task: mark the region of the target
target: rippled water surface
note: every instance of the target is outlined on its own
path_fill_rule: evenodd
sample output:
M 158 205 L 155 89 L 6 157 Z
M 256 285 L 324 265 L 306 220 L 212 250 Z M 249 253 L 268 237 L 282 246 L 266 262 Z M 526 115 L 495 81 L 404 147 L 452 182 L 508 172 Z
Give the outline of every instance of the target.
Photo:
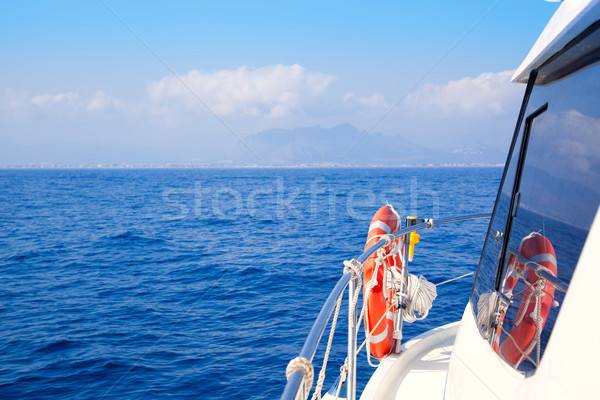
M 262 399 L 278 398 L 285 384 L 285 365 L 298 353 L 320 307 L 342 272 L 342 261 L 357 256 L 363 247 L 371 215 L 387 200 L 401 213 L 437 218 L 466 214 L 491 212 L 501 172 L 499 168 L 392 168 L 382 169 L 81 170 L 0 170 L 0 398 L 79 399 L 247 398 Z M 477 220 L 424 232 L 410 271 L 437 283 L 476 269 L 487 222 Z M 439 287 L 439 296 L 427 320 L 405 327 L 407 337 L 460 318 L 472 287 L 472 277 Z M 341 334 L 335 342 L 326 387 L 332 383 L 345 356 L 345 337 Z M 363 355 L 359 356 L 359 391 L 365 384 L 370 370 Z M 346 328 L 345 316 L 338 325 L 342 334 Z

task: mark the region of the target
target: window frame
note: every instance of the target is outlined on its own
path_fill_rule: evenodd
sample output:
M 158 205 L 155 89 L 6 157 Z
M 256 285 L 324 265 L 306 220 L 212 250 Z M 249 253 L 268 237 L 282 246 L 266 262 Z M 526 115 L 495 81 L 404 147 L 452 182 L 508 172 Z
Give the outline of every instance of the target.
M 476 284 L 478 280 L 488 243 L 491 237 L 492 231 L 492 225 L 496 217 L 499 203 L 504 185 L 505 185 L 509 167 L 521 130 L 521 126 L 524 118 L 535 83 L 537 76 L 537 70 L 531 71 L 524 95 L 511 142 L 508 153 L 498 191 L 495 201 L 494 206 L 488 227 L 486 231 L 486 239 L 483 246 L 478 265 L 477 271 L 474 278 L 474 283 L 469 298 L 470 302 L 476 290 Z M 496 287 L 499 279 L 499 267 L 501 264 L 496 265 Z M 474 317 L 475 315 L 475 310 L 473 309 Z

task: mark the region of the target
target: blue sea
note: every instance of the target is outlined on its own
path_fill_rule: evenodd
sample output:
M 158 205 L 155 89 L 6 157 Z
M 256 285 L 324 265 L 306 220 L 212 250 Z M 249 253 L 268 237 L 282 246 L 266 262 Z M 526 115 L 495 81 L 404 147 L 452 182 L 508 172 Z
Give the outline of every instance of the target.
M 0 170 L 0 398 L 7 399 L 272 399 L 280 396 L 286 381 L 285 366 L 297 355 L 327 295 L 342 273 L 342 261 L 357 257 L 363 249 L 371 216 L 388 201 L 400 214 L 431 218 L 491 212 L 502 172 L 501 168 L 370 168 L 278 169 L 108 169 Z M 409 270 L 435 283 L 476 270 L 488 221 L 473 221 L 423 231 Z M 473 276 L 438 287 L 438 297 L 427 320 L 405 325 L 404 335 L 408 338 L 439 325 L 460 319 L 469 297 Z M 345 357 L 346 307 L 344 303 L 324 390 L 334 382 Z M 359 392 L 363 389 L 371 370 L 363 353 L 359 357 Z M 313 360 L 318 371 L 323 352 Z

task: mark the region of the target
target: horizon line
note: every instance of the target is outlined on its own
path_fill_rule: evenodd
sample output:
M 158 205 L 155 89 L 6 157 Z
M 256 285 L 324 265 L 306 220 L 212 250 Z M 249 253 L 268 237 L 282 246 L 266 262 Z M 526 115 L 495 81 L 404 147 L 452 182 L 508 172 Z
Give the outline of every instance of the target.
M 468 168 L 493 168 L 504 167 L 504 163 L 427 163 L 405 164 L 352 164 L 330 163 L 298 164 L 291 164 L 275 165 L 263 164 L 227 165 L 195 163 L 76 163 L 72 164 L 50 163 L 18 163 L 13 164 L 0 164 L 0 169 L 5 170 L 18 170 L 33 169 L 37 170 L 50 169 L 270 169 L 268 168 L 277 169 L 294 168 L 298 169 L 307 168 L 366 168 L 450 168 L 455 167 Z

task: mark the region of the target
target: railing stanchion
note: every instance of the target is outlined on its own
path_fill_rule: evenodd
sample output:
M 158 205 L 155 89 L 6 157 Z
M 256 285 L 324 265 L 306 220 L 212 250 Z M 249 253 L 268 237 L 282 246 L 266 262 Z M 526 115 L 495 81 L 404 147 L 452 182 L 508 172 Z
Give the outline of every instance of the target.
M 395 343 L 394 353 L 399 354 L 401 350 L 402 333 L 403 323 L 403 296 L 397 300 L 399 300 L 398 307 L 395 314 L 394 327 L 394 331 L 393 335 Z M 407 269 L 408 259 L 407 255 L 409 250 L 409 246 L 410 234 L 406 234 L 401 241 L 403 248 L 401 259 L 402 265 L 401 273 L 402 279 L 399 292 L 403 295 L 406 291 L 406 286 L 404 282 L 406 278 L 407 274 Z
M 356 309 L 352 309 L 354 294 L 356 288 L 357 278 L 355 278 L 350 280 L 348 288 L 349 311 L 348 330 L 348 360 L 347 385 L 347 400 L 355 400 L 356 394 L 356 359 L 357 337 L 357 331 L 358 327 Z

